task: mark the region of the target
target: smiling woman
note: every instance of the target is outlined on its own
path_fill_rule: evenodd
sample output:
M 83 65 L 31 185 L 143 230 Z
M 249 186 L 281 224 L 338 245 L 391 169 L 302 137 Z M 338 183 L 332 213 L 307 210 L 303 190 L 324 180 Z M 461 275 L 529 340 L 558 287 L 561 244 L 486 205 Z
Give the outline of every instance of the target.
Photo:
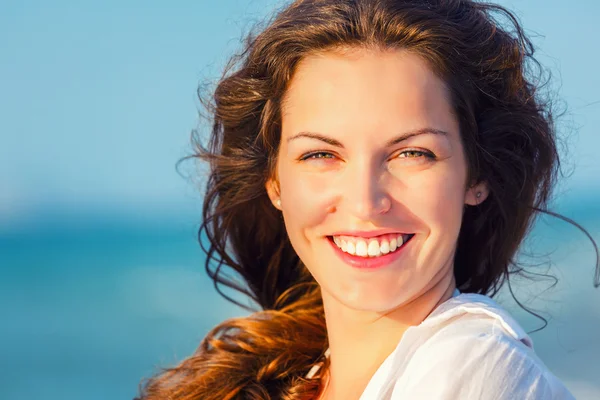
M 572 399 L 572 395 L 534 353 L 532 341 L 515 320 L 491 299 L 514 272 L 516 254 L 538 212 L 544 212 L 555 182 L 558 160 L 551 107 L 542 100 L 528 67 L 535 63 L 532 47 L 514 16 L 503 7 L 466 0 L 297 0 L 281 11 L 264 31 L 249 40 L 236 70 L 227 73 L 214 92 L 213 131 L 208 147 L 198 146 L 197 157 L 210 163 L 211 172 L 204 201 L 204 220 L 201 231 L 208 239 L 206 269 L 213 280 L 248 295 L 263 309 L 247 317 L 226 321 L 209 333 L 193 356 L 146 382 L 139 399 Z M 239 283 L 222 273 L 227 266 L 243 278 Z M 506 16 L 513 33 L 504 29 L 493 16 Z

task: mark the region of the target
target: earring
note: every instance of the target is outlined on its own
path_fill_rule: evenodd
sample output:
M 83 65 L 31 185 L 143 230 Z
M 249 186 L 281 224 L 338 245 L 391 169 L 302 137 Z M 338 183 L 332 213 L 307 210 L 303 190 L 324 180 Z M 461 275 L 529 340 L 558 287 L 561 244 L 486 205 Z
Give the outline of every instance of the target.
M 276 203 L 277 207 L 281 207 L 281 200 L 278 198 L 276 201 Z
M 480 198 L 482 194 L 481 192 L 477 192 L 476 195 L 477 198 Z

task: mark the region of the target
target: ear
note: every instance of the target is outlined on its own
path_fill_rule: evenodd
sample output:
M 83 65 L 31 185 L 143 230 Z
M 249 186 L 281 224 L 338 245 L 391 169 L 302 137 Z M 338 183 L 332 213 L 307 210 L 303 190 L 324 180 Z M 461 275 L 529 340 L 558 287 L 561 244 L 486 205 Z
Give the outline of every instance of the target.
M 473 185 L 468 188 L 465 194 L 465 204 L 467 205 L 476 206 L 480 204 L 487 199 L 489 194 L 489 190 L 487 182 L 480 182 Z
M 281 210 L 281 206 L 280 197 L 279 187 L 278 183 L 274 178 L 270 178 L 267 182 L 265 187 L 269 198 L 274 207 L 280 210 Z

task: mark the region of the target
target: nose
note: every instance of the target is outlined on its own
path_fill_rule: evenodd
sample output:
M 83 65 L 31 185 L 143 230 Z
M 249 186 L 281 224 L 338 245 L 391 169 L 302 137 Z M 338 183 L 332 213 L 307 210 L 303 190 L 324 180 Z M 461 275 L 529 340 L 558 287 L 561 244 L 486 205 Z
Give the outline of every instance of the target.
M 346 171 L 344 200 L 350 213 L 361 220 L 368 221 L 388 212 L 391 207 L 391 197 L 387 191 L 385 179 L 385 171 L 382 167 L 365 163 L 361 163 L 354 166 Z

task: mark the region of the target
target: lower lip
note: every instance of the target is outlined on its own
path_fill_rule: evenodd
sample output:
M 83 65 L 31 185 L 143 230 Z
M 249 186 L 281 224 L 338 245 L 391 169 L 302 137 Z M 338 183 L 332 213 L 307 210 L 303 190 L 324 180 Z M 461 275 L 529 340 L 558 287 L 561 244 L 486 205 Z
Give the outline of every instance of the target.
M 383 268 L 396 261 L 404 252 L 406 247 L 412 240 L 413 236 L 399 248 L 393 252 L 381 256 L 373 257 L 364 257 L 352 255 L 343 251 L 334 243 L 332 239 L 327 238 L 335 252 L 344 262 L 352 267 L 359 269 L 366 269 L 370 270 Z

